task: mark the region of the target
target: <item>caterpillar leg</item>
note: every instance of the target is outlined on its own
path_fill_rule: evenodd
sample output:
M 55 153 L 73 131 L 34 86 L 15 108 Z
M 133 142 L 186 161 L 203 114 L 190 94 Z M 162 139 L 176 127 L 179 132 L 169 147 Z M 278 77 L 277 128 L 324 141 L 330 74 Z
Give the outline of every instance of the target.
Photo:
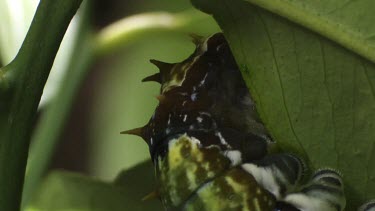
M 289 194 L 282 200 L 294 206 L 298 209 L 302 211 L 341 211 L 345 209 L 346 200 L 344 194 L 344 189 L 342 179 L 340 175 L 336 171 L 328 169 L 324 169 L 326 170 L 321 170 L 315 173 L 311 181 L 298 192 Z
M 297 186 L 300 181 L 305 170 L 304 163 L 297 157 L 290 154 L 276 154 L 267 156 L 261 160 L 253 163 L 247 163 L 242 165 L 242 168 L 249 173 L 254 176 L 255 180 L 263 187 L 274 195 L 278 201 L 279 200 L 282 199 L 285 194 L 295 190 Z
M 359 211 L 375 211 L 375 199 L 373 200 L 372 200 L 362 205 L 358 210 Z

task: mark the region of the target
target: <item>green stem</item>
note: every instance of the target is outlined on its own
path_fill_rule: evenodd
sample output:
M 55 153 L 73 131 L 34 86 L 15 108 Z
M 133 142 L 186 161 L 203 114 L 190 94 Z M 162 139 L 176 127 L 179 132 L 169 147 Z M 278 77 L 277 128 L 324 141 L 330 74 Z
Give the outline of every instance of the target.
M 67 72 L 53 100 L 52 100 L 43 114 L 40 120 L 32 138 L 32 144 L 30 148 L 30 152 L 26 172 L 26 176 L 22 200 L 22 211 L 26 208 L 32 197 L 39 185 L 43 175 L 48 167 L 59 137 L 63 129 L 73 103 L 75 97 L 80 87 L 81 83 L 87 74 L 93 58 L 91 44 L 92 46 L 92 37 L 91 30 L 85 29 L 81 29 L 79 33 L 80 37 L 71 57 L 71 62 L 67 67 Z M 88 26 L 88 23 L 82 23 L 81 26 Z
M 2 102 L 0 113 L 0 209 L 9 211 L 19 210 L 22 188 L 29 145 L 31 131 L 35 118 L 37 108 L 43 89 L 51 68 L 58 49 L 70 21 L 76 12 L 82 0 L 41 0 L 28 33 L 22 46 L 14 61 L 8 67 L 8 71 L 0 70 L 8 77 L 11 93 L 8 102 Z

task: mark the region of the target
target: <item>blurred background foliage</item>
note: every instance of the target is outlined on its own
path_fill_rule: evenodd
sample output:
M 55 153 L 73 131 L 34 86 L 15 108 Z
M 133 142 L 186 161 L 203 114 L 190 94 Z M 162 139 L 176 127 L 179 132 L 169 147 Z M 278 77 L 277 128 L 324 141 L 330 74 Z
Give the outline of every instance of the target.
M 28 210 L 123 210 L 125 206 L 136 210 L 143 209 L 156 210 L 155 202 L 145 202 L 139 207 L 142 197 L 153 190 L 153 170 L 149 162 L 149 154 L 147 145 L 137 137 L 120 135 L 120 131 L 144 125 L 149 120 L 157 103 L 155 97 L 159 90 L 159 85 L 152 83 L 141 83 L 141 79 L 156 72 L 157 68 L 149 63 L 149 59 L 156 59 L 168 62 L 177 62 L 186 58 L 193 52 L 194 46 L 191 42 L 188 33 L 194 33 L 205 36 L 220 30 L 212 18 L 194 9 L 188 0 L 175 1 L 163 0 L 111 0 L 105 1 L 89 0 L 85 10 L 81 9 L 69 28 L 44 91 L 43 99 L 39 108 L 39 119 L 36 123 L 33 141 L 39 137 L 38 130 L 42 130 L 46 127 L 39 123 L 48 112 L 50 106 L 69 90 L 69 69 L 81 60 L 85 60 L 80 48 L 95 48 L 95 39 L 107 26 L 128 16 L 150 12 L 168 12 L 172 14 L 185 14 L 187 19 L 198 17 L 199 21 L 183 24 L 177 30 L 169 29 L 158 29 L 142 32 L 139 38 L 124 43 L 120 43 L 109 51 L 89 56 L 89 65 L 77 65 L 81 68 L 89 68 L 81 75 L 85 75 L 71 108 L 66 116 L 51 120 L 50 124 L 66 120 L 59 135 L 57 145 L 51 144 L 49 148 L 55 148 L 53 156 L 49 158 L 48 149 L 36 149 L 32 142 L 30 157 L 36 156 L 47 159 L 48 171 L 44 172 L 42 185 L 28 192 L 27 200 L 33 198 Z M 15 55 L 31 22 L 32 15 L 36 8 L 37 0 L 32 4 L 27 0 L 9 1 L 0 1 L 0 12 L 5 18 L 0 21 L 0 64 L 7 64 Z M 27 184 L 29 170 L 33 167 L 28 166 L 26 177 Z M 89 30 L 88 36 L 81 36 Z M 82 39 L 92 39 L 88 43 Z M 50 173 L 57 169 L 65 170 Z M 89 179 L 81 174 L 95 178 Z M 87 16 L 88 20 L 82 21 Z M 34 166 L 39 164 L 34 162 Z

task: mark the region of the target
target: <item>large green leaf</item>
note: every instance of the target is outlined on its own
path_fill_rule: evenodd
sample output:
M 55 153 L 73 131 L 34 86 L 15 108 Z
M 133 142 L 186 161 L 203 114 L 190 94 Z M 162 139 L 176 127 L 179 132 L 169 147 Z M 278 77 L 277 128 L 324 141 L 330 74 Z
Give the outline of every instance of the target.
M 375 14 L 374 16 L 375 1 L 371 0 L 363 0 L 359 1 L 347 0 L 304 1 L 286 0 L 246 0 L 266 9 L 282 16 L 292 21 L 300 24 L 320 34 L 337 42 L 370 60 L 375 62 Z
M 240 66 L 247 84 L 256 102 L 258 111 L 271 134 L 284 150 L 291 151 L 305 156 L 313 170 L 325 167 L 331 167 L 340 170 L 344 176 L 348 201 L 347 210 L 354 210 L 356 206 L 368 199 L 375 197 L 375 65 L 365 58 L 374 59 L 374 43 L 371 38 L 375 29 L 374 13 L 369 13 L 374 6 L 374 1 L 346 1 L 345 5 L 339 1 L 289 1 L 285 0 L 251 1 L 278 13 L 271 13 L 246 1 L 238 0 L 192 0 L 195 6 L 208 13 L 212 14 L 223 30 L 230 44 L 237 62 Z M 285 15 L 288 19 L 278 15 Z
M 115 184 L 104 183 L 78 174 L 61 171 L 55 171 L 49 175 L 35 196 L 31 204 L 27 207 L 27 211 L 73 210 L 88 211 L 105 211 L 109 210 L 113 211 L 134 210 L 155 211 L 163 209 L 159 200 L 154 200 L 142 201 L 143 197 L 155 188 L 152 163 L 149 161 L 130 169 L 119 178 Z M 140 180 L 140 174 L 142 179 Z

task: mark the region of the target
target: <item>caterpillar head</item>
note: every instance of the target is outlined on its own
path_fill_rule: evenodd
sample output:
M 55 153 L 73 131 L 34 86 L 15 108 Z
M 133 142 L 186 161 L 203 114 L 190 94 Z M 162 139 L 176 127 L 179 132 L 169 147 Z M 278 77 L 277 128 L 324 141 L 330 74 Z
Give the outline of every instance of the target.
M 256 114 L 253 102 L 237 65 L 233 57 L 228 44 L 222 33 L 218 33 L 206 39 L 198 36 L 193 36 L 193 40 L 196 45 L 194 53 L 184 61 L 172 64 L 151 60 L 159 69 L 159 73 L 147 77 L 142 81 L 155 81 L 161 84 L 161 90 L 158 98 L 159 104 L 148 124 L 143 127 L 123 132 L 129 134 L 140 135 L 149 145 L 152 157 L 165 154 L 169 138 L 182 133 L 188 133 L 201 140 L 204 146 L 216 145 L 223 150 L 235 147 L 243 148 L 243 140 L 249 134 L 255 137 L 255 142 L 263 142 L 251 148 L 252 152 L 248 153 L 250 159 L 264 155 L 266 149 L 264 137 L 268 137 L 264 128 Z M 233 137 L 237 138 L 233 141 L 224 141 Z

